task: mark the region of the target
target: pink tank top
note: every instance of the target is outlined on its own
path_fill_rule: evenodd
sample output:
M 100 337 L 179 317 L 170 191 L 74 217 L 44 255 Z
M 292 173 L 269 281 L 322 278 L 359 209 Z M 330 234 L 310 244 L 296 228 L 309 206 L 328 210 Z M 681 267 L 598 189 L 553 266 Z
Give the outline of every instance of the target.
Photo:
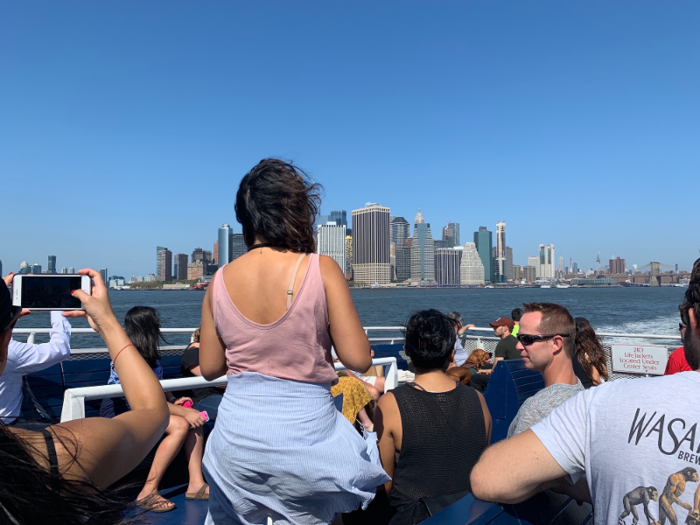
M 213 300 L 213 315 L 217 333 L 226 346 L 227 376 L 247 372 L 253 372 L 284 379 L 323 384 L 335 384 L 339 380 L 332 363 L 331 344 L 326 297 L 320 269 L 319 254 L 311 254 L 304 277 L 289 309 L 275 323 L 264 325 L 256 323 L 243 316 L 231 300 L 225 285 L 221 269 L 217 273 L 214 283 Z

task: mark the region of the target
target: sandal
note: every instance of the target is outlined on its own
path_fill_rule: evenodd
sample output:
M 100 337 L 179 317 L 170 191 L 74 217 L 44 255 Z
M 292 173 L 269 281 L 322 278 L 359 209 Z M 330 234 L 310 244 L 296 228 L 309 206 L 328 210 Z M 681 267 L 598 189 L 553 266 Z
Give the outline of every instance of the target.
M 185 500 L 209 500 L 209 494 L 205 492 L 209 486 L 205 483 L 198 492 L 194 493 L 185 493 Z
M 158 513 L 170 512 L 176 508 L 176 505 L 171 501 L 154 492 L 145 498 L 136 501 L 136 506 L 147 511 Z

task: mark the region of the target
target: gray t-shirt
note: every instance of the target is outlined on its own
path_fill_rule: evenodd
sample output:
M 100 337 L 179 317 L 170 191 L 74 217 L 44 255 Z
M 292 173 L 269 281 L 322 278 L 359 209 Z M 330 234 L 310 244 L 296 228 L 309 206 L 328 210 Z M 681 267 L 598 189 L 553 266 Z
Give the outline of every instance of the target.
M 700 372 L 683 372 L 668 376 L 628 380 L 618 379 L 587 390 L 566 401 L 532 429 L 548 451 L 574 483 L 584 474 L 594 502 L 596 523 L 617 524 L 619 519 L 629 525 L 632 508 L 640 515 L 648 508 L 652 522 L 685 523 L 697 499 L 700 467 L 700 403 Z
M 548 416 L 552 410 L 560 405 L 569 398 L 584 390 L 582 383 L 577 378 L 577 384 L 573 385 L 557 383 L 543 389 L 533 396 L 524 401 L 514 419 L 509 427 L 507 437 L 510 438 L 528 429 Z

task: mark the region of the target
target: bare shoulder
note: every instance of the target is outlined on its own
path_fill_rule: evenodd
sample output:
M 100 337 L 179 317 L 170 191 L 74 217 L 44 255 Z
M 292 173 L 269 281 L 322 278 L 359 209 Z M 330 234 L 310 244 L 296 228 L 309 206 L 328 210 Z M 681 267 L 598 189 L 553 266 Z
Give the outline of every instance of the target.
M 319 262 L 323 278 L 324 277 L 329 276 L 334 278 L 340 275 L 344 280 L 344 276 L 337 262 L 332 258 L 326 255 L 319 255 Z
M 398 405 L 395 397 L 391 391 L 389 391 L 380 397 L 377 403 L 377 408 L 383 411 L 385 415 L 394 412 L 398 412 Z

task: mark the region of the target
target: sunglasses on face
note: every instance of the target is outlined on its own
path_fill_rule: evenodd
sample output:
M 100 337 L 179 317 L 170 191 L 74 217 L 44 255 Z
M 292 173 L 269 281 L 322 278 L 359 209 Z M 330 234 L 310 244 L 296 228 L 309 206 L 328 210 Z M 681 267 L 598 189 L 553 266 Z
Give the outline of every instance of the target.
M 1 333 L 9 329 L 13 328 L 13 327 L 20 315 L 22 311 L 22 308 L 18 306 L 12 306 L 10 321 L 9 322 L 0 332 Z
M 558 336 L 563 338 L 571 336 L 568 334 L 559 334 L 539 335 L 535 335 L 525 334 L 519 333 L 516 337 L 519 342 L 524 346 L 529 346 L 535 343 L 535 342 L 548 340 Z

